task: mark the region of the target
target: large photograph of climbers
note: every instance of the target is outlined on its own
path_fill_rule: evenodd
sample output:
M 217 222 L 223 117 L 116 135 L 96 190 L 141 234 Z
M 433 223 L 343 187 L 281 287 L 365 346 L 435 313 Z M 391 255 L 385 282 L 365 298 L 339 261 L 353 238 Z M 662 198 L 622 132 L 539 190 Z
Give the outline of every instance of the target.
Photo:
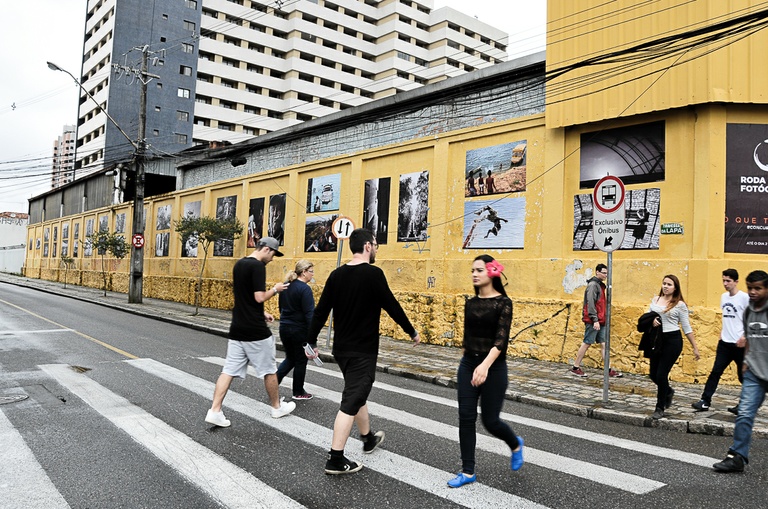
M 768 253 L 768 199 L 766 193 L 768 189 L 768 141 L 768 124 L 726 124 L 726 139 L 725 236 L 724 252 L 732 253 L 749 253 L 764 254 Z
M 336 214 L 332 215 L 308 215 L 306 218 L 304 252 L 335 252 L 337 249 L 337 241 L 332 232 L 332 227 L 333 221 L 339 216 Z
M 465 201 L 462 249 L 520 249 L 524 248 L 525 215 L 526 197 L 521 197 L 490 200 Z
M 471 150 L 466 152 L 465 177 L 465 197 L 510 193 L 526 190 L 527 139 L 514 142 Z
M 341 173 L 308 179 L 307 203 L 306 212 L 322 212 L 326 211 L 339 210 L 340 198 L 340 191 Z
M 600 179 L 608 175 L 619 177 L 625 185 L 663 181 L 665 177 L 665 125 L 663 121 L 656 122 L 586 133 L 581 134 L 580 149 L 580 189 L 593 188 Z
M 387 243 L 388 224 L 389 220 L 390 192 L 391 177 L 366 180 L 365 183 L 363 212 L 363 227 L 372 232 L 378 244 L 382 245 Z
M 625 198 L 625 235 L 619 250 L 635 250 L 646 249 L 655 250 L 659 249 L 660 233 L 660 188 L 627 191 Z M 573 249 L 577 251 L 582 250 L 597 250 L 593 239 L 592 230 L 593 210 L 592 193 L 574 195 L 574 220 Z
M 429 175 L 428 171 L 405 174 L 400 175 L 397 241 L 402 242 L 423 241 L 427 240 Z

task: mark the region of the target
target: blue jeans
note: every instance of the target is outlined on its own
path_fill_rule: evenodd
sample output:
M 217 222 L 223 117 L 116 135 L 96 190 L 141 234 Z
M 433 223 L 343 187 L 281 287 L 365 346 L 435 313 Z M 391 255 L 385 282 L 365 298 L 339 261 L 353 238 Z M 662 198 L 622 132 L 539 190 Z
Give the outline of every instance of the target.
M 730 451 L 738 454 L 747 459 L 752 437 L 752 432 L 755 415 L 765 399 L 766 392 L 768 391 L 768 381 L 761 379 L 756 376 L 747 368 L 743 373 L 743 378 L 742 387 L 739 404 L 739 412 L 735 422 L 734 437 L 734 441 Z
M 492 435 L 505 441 L 512 451 L 519 446 L 517 437 L 510 427 L 500 419 L 500 413 L 503 405 L 508 384 L 507 366 L 505 359 L 501 357 L 491 365 L 486 381 L 481 385 L 477 387 L 471 385 L 472 376 L 476 367 L 482 362 L 483 358 L 469 354 L 465 354 L 460 361 L 457 378 L 459 421 L 459 434 L 462 465 L 462 471 L 468 474 L 475 474 L 476 425 L 478 400 L 480 400 L 481 414 L 483 425 Z

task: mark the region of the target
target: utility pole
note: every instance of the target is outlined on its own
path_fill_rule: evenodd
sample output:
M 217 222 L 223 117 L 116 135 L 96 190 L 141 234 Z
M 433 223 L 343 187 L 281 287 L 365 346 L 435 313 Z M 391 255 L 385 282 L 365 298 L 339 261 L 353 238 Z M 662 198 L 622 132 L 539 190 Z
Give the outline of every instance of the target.
M 147 92 L 147 46 L 142 49 L 140 100 L 138 134 L 138 145 L 135 156 L 136 173 L 135 178 L 135 190 L 132 229 L 132 242 L 128 299 L 129 303 L 142 303 L 143 293 L 144 232 L 145 228 L 144 219 L 145 169 L 146 138 L 145 140 Z

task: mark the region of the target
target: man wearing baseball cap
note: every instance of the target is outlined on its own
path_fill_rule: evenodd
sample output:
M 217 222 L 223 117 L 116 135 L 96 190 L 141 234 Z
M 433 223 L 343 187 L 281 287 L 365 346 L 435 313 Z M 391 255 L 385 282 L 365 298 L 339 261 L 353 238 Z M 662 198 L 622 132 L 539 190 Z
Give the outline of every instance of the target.
M 233 269 L 233 283 L 234 303 L 226 359 L 223 370 L 216 383 L 212 405 L 205 419 L 207 423 L 222 427 L 229 427 L 230 421 L 223 415 L 222 404 L 234 377 L 245 378 L 249 362 L 255 368 L 257 377 L 262 378 L 272 407 L 271 414 L 274 419 L 290 414 L 295 408 L 295 402 L 285 402 L 280 398 L 276 373 L 275 348 L 275 340 L 266 323 L 275 320 L 272 315 L 264 311 L 264 303 L 288 287 L 289 283 L 279 283 L 266 291 L 266 265 L 276 256 L 284 256 L 279 250 L 279 242 L 273 237 L 265 237 L 259 240 L 254 251 L 249 255 L 237 261 Z

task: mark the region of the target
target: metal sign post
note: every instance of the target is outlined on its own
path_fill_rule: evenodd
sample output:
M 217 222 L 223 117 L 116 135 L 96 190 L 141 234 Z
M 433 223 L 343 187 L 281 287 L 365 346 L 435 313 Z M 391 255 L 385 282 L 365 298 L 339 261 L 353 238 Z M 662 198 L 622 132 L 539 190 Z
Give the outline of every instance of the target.
M 350 234 L 355 228 L 354 224 L 350 218 L 342 216 L 339 216 L 333 221 L 331 229 L 333 235 L 338 240 L 337 251 L 337 261 L 336 268 L 340 267 L 343 248 L 344 240 L 349 238 Z M 329 314 L 326 344 L 326 348 L 330 348 L 330 343 L 332 330 L 333 314 L 333 309 Z
M 612 301 L 612 252 L 620 246 L 624 239 L 626 222 L 625 211 L 625 190 L 623 182 L 617 177 L 609 175 L 599 180 L 593 191 L 593 239 L 597 247 L 602 251 L 607 253 L 607 263 L 608 271 L 606 296 L 605 350 L 603 390 L 603 402 L 607 404 L 609 397 L 610 344 L 611 305 Z

